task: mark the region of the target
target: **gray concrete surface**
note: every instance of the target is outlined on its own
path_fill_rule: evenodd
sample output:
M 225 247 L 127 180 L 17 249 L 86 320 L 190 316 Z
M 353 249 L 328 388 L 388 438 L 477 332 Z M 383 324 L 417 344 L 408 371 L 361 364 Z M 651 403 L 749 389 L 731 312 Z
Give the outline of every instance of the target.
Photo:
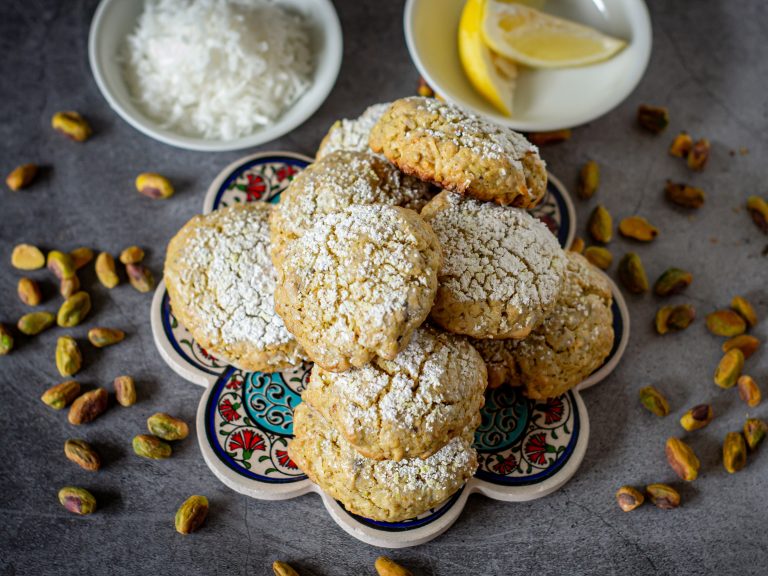
M 720 443 L 726 432 L 740 428 L 747 410 L 734 391 L 721 391 L 711 383 L 721 341 L 707 334 L 702 317 L 738 293 L 753 299 L 762 318 L 768 317 L 768 257 L 762 254 L 768 241 L 751 223 L 742 207 L 748 194 L 768 194 L 765 157 L 768 152 L 767 45 L 768 5 L 746 0 L 679 2 L 651 1 L 655 48 L 645 79 L 627 101 L 610 114 L 575 131 L 572 141 L 542 150 L 551 170 L 571 186 L 583 161 L 596 158 L 603 168 L 603 186 L 594 201 L 577 203 L 581 231 L 594 202 L 604 202 L 617 218 L 639 212 L 662 229 L 655 243 L 638 247 L 619 238 L 610 245 L 617 258 L 630 248 L 640 252 L 652 279 L 671 264 L 691 270 L 696 280 L 688 292 L 674 301 L 695 303 L 700 317 L 687 332 L 662 338 L 653 333 L 651 321 L 659 302 L 649 295 L 629 298 L 633 325 L 630 345 L 621 365 L 608 380 L 585 394 L 593 431 L 585 461 L 575 478 L 556 494 L 526 504 L 502 504 L 474 495 L 454 528 L 430 544 L 391 553 L 419 575 L 520 574 L 767 574 L 768 566 L 768 446 L 752 458 L 745 471 L 728 476 L 720 464 Z M 156 354 L 149 328 L 149 298 L 124 285 L 110 292 L 96 285 L 91 272 L 82 278 L 94 297 L 93 323 L 123 327 L 130 335 L 122 345 L 96 352 L 87 346 L 81 381 L 90 386 L 107 383 L 118 373 L 133 373 L 140 389 L 138 404 L 127 410 L 116 405 L 92 425 L 75 430 L 37 399 L 45 388 L 60 380 L 52 361 L 57 329 L 33 339 L 20 339 L 16 352 L 0 359 L 0 574 L 271 574 L 270 563 L 278 557 L 294 564 L 303 576 L 373 574 L 372 563 L 380 551 L 350 538 L 331 521 L 316 495 L 275 503 L 255 501 L 226 489 L 206 467 L 193 437 L 181 443 L 170 461 L 152 462 L 133 457 L 129 443 L 151 413 L 162 409 L 192 422 L 201 390 L 177 377 Z M 87 61 L 87 32 L 96 1 L 4 0 L 0 10 L 0 171 L 4 174 L 20 162 L 35 161 L 47 167 L 36 185 L 23 193 L 0 192 L 0 321 L 12 324 L 26 310 L 14 295 L 19 274 L 8 266 L 12 245 L 24 241 L 67 250 L 83 244 L 115 252 L 130 243 L 148 247 L 148 262 L 159 277 L 165 245 L 174 232 L 200 208 L 203 192 L 219 170 L 242 153 L 209 154 L 181 151 L 155 142 L 138 133 L 112 113 L 93 83 Z M 418 76 L 406 52 L 401 23 L 402 2 L 338 1 L 345 37 L 344 67 L 332 95 L 314 117 L 288 136 L 265 147 L 311 153 L 334 118 L 357 115 L 368 104 L 414 93 Z M 703 463 L 700 479 L 681 488 L 685 506 L 667 513 L 649 506 L 628 515 L 619 511 L 612 496 L 619 485 L 675 480 L 662 455 L 665 437 L 682 433 L 676 420 L 688 406 L 711 401 L 718 417 L 708 428 L 689 436 Z M 682 129 L 713 142 L 712 158 L 705 172 L 694 175 L 665 152 L 672 135 Z M 173 516 L 178 504 L 192 492 L 209 496 L 212 510 L 205 529 L 187 538 L 174 533 Z M 707 189 L 706 207 L 691 217 L 666 205 L 661 194 L 666 178 L 687 180 Z M 84 146 L 65 141 L 48 128 L 51 115 L 62 108 L 82 110 L 92 122 L 96 136 Z M 62 442 L 74 434 L 94 442 L 107 458 L 105 468 L 95 476 L 78 469 L 63 458 Z M 92 489 L 102 506 L 97 514 L 83 519 L 66 513 L 55 500 L 59 486 L 76 483 Z M 137 195 L 132 184 L 136 172 L 157 169 L 179 184 L 176 197 L 156 203 Z M 633 126 L 635 109 L 642 101 L 669 106 L 673 122 L 666 134 L 655 138 Z M 637 390 L 652 383 L 668 392 L 674 413 L 660 420 L 638 407 Z M 747 367 L 768 394 L 768 355 L 761 350 Z M 46 283 L 46 309 L 56 308 L 55 286 Z M 753 332 L 762 339 L 768 338 L 765 320 Z M 748 412 L 768 418 L 768 403 Z M 747 146 L 747 156 L 728 152 Z M 84 338 L 85 326 L 70 331 Z

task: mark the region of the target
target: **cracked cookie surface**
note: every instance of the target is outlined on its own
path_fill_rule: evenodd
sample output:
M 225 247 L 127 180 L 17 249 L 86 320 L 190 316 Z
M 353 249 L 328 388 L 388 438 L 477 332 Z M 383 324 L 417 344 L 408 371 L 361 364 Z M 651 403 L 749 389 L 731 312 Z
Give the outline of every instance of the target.
M 426 459 L 414 458 L 398 461 L 369 459 L 355 451 L 321 414 L 306 403 L 301 403 L 294 412 L 294 437 L 288 445 L 289 455 L 304 473 L 328 494 L 343 504 L 347 511 L 375 520 L 393 522 L 412 518 L 438 505 L 459 490 L 474 473 L 477 467 L 476 452 L 472 446 L 473 432 L 468 430 L 453 439 L 441 449 Z
M 340 212 L 352 205 L 382 204 L 406 207 L 418 211 L 434 196 L 428 184 L 403 174 L 385 159 L 370 152 L 340 150 L 329 154 L 308 167 L 296 177 L 287 189 L 281 194 L 280 201 L 270 218 L 273 263 L 279 265 L 285 246 L 303 235 L 319 217 L 336 212 Z
M 434 321 L 448 331 L 480 338 L 524 338 L 540 323 L 553 307 L 561 289 L 565 264 L 565 256 L 556 239 L 545 225 L 523 210 L 465 198 L 445 190 L 429 202 L 422 211 L 423 218 L 432 225 L 443 249 L 444 264 L 439 274 L 439 286 L 431 316 Z
M 541 325 L 523 341 L 471 340 L 486 361 L 490 386 L 495 387 L 507 382 L 514 386 L 524 386 L 528 398 L 541 399 L 559 396 L 578 384 L 603 364 L 612 349 L 614 339 L 611 288 L 604 275 L 579 254 L 568 252 L 564 287 L 555 307 Z
M 479 354 L 464 338 L 423 327 L 415 331 L 409 344 L 392 360 L 376 358 L 368 365 L 341 373 L 328 372 L 317 365 L 313 368 L 309 384 L 302 394 L 302 399 L 320 412 L 358 452 L 369 458 L 396 460 L 416 457 L 425 458 L 433 454 L 466 429 L 475 430 L 480 422 L 480 409 L 483 405 L 487 379 L 485 365 Z
M 395 101 L 383 114 L 371 130 L 369 144 L 374 152 L 381 153 L 404 172 L 452 191 L 484 200 L 525 208 L 535 206 L 544 196 L 547 180 L 546 165 L 539 155 L 538 149 L 520 134 L 510 129 L 493 124 L 458 107 L 432 98 L 410 97 Z
M 358 118 L 337 120 L 331 127 L 321 142 L 315 157 L 319 159 L 338 150 L 359 151 L 369 151 L 368 143 L 370 132 L 372 128 L 391 104 L 390 102 L 371 105 Z
M 262 201 L 220 209 L 207 215 L 195 216 L 170 240 L 166 255 L 164 276 L 174 315 L 191 333 L 198 344 L 213 354 L 242 369 L 273 372 L 301 363 L 307 357 L 274 309 L 276 274 L 269 256 L 269 215 L 273 206 Z
M 416 212 L 404 208 L 382 205 L 359 205 L 321 218 L 302 237 L 288 245 L 278 271 L 278 285 L 275 295 L 276 310 L 312 360 L 327 370 L 342 371 L 367 364 L 375 356 L 391 359 L 406 346 L 412 333 L 426 318 L 432 306 L 437 288 L 437 272 L 442 262 L 441 248 L 433 231 Z

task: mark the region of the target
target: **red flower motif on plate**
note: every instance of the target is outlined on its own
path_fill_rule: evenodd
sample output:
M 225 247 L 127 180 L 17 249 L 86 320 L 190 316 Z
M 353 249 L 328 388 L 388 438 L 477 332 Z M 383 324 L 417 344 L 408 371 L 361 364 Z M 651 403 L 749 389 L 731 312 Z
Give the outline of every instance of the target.
M 554 447 L 548 444 L 546 440 L 546 433 L 540 432 L 531 436 L 525 445 L 524 449 L 527 456 L 534 464 L 541 465 L 547 464 L 546 454 L 555 452 Z
M 247 174 L 248 183 L 246 184 L 245 189 L 248 202 L 259 200 L 267 189 L 267 185 L 264 179 L 261 175 L 251 174 Z
M 221 402 L 219 406 L 219 410 L 223 418 L 228 422 L 232 422 L 238 419 L 239 415 L 237 411 L 241 404 L 238 403 L 232 404 L 231 400 L 228 397 Z
M 243 380 L 239 377 L 235 376 L 236 377 L 233 377 L 227 382 L 226 387 L 228 389 L 237 389 L 241 388 L 243 384 Z
M 230 438 L 229 449 L 232 450 L 242 449 L 243 453 L 243 460 L 249 460 L 254 451 L 265 451 L 265 442 L 263 437 L 251 429 L 244 429 L 239 431 Z
M 502 475 L 506 475 L 510 473 L 518 467 L 518 463 L 514 455 L 511 454 L 505 458 L 497 460 L 492 466 L 493 470 Z
M 545 417 L 545 424 L 550 425 L 559 421 L 562 419 L 564 412 L 564 404 L 561 397 L 547 399 L 544 404 L 537 405 L 537 409 L 543 413 Z
M 278 182 L 281 182 L 297 173 L 297 170 L 293 166 L 287 165 L 283 165 L 275 171 L 276 178 Z
M 280 465 L 290 469 L 295 470 L 299 468 L 297 466 L 289 456 L 288 452 L 284 450 L 276 450 L 275 452 L 278 461 Z

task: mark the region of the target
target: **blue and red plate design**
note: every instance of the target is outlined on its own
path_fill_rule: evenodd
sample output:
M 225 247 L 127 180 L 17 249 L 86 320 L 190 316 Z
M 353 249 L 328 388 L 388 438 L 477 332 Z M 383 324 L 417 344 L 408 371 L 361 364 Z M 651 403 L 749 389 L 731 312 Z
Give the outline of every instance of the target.
M 624 300 L 612 281 L 615 346 L 604 364 L 574 390 L 548 401 L 527 400 L 517 389 L 505 386 L 487 392 L 481 423 L 474 438 L 480 464 L 474 477 L 448 501 L 416 518 L 396 523 L 379 522 L 354 515 L 312 483 L 288 456 L 287 446 L 292 434 L 294 408 L 301 402 L 301 394 L 308 380 L 311 363 L 276 373 L 247 372 L 226 364 L 202 349 L 173 315 L 164 283 L 159 284 L 152 305 L 152 329 L 158 351 L 172 369 L 185 379 L 205 387 L 197 413 L 197 437 L 205 460 L 216 476 L 232 489 L 256 498 L 275 500 L 292 498 L 310 492 L 318 492 L 332 518 L 349 534 L 372 545 L 394 548 L 424 543 L 446 530 L 458 518 L 469 495 L 477 492 L 497 500 L 514 502 L 535 499 L 558 489 L 571 478 L 584 458 L 589 435 L 589 419 L 579 391 L 604 379 L 617 364 L 628 342 L 629 318 Z M 205 198 L 203 213 L 236 203 L 259 201 L 275 202 L 294 177 L 310 163 L 312 159 L 288 152 L 259 153 L 240 160 L 227 167 L 213 183 Z M 564 247 L 571 244 L 575 229 L 575 215 L 570 198 L 561 183 L 550 174 L 547 196 L 532 212 L 548 225 Z

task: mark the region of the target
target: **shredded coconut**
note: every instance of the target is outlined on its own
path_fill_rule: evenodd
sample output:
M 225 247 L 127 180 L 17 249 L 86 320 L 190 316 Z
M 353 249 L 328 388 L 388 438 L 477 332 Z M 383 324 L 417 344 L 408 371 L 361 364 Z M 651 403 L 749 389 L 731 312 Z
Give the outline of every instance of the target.
M 258 128 L 271 124 L 310 87 L 313 67 L 308 31 L 302 17 L 266 0 L 147 0 L 135 30 L 128 38 L 122 54 L 126 80 L 132 96 L 145 113 L 168 128 L 190 135 L 227 140 L 252 134 Z

